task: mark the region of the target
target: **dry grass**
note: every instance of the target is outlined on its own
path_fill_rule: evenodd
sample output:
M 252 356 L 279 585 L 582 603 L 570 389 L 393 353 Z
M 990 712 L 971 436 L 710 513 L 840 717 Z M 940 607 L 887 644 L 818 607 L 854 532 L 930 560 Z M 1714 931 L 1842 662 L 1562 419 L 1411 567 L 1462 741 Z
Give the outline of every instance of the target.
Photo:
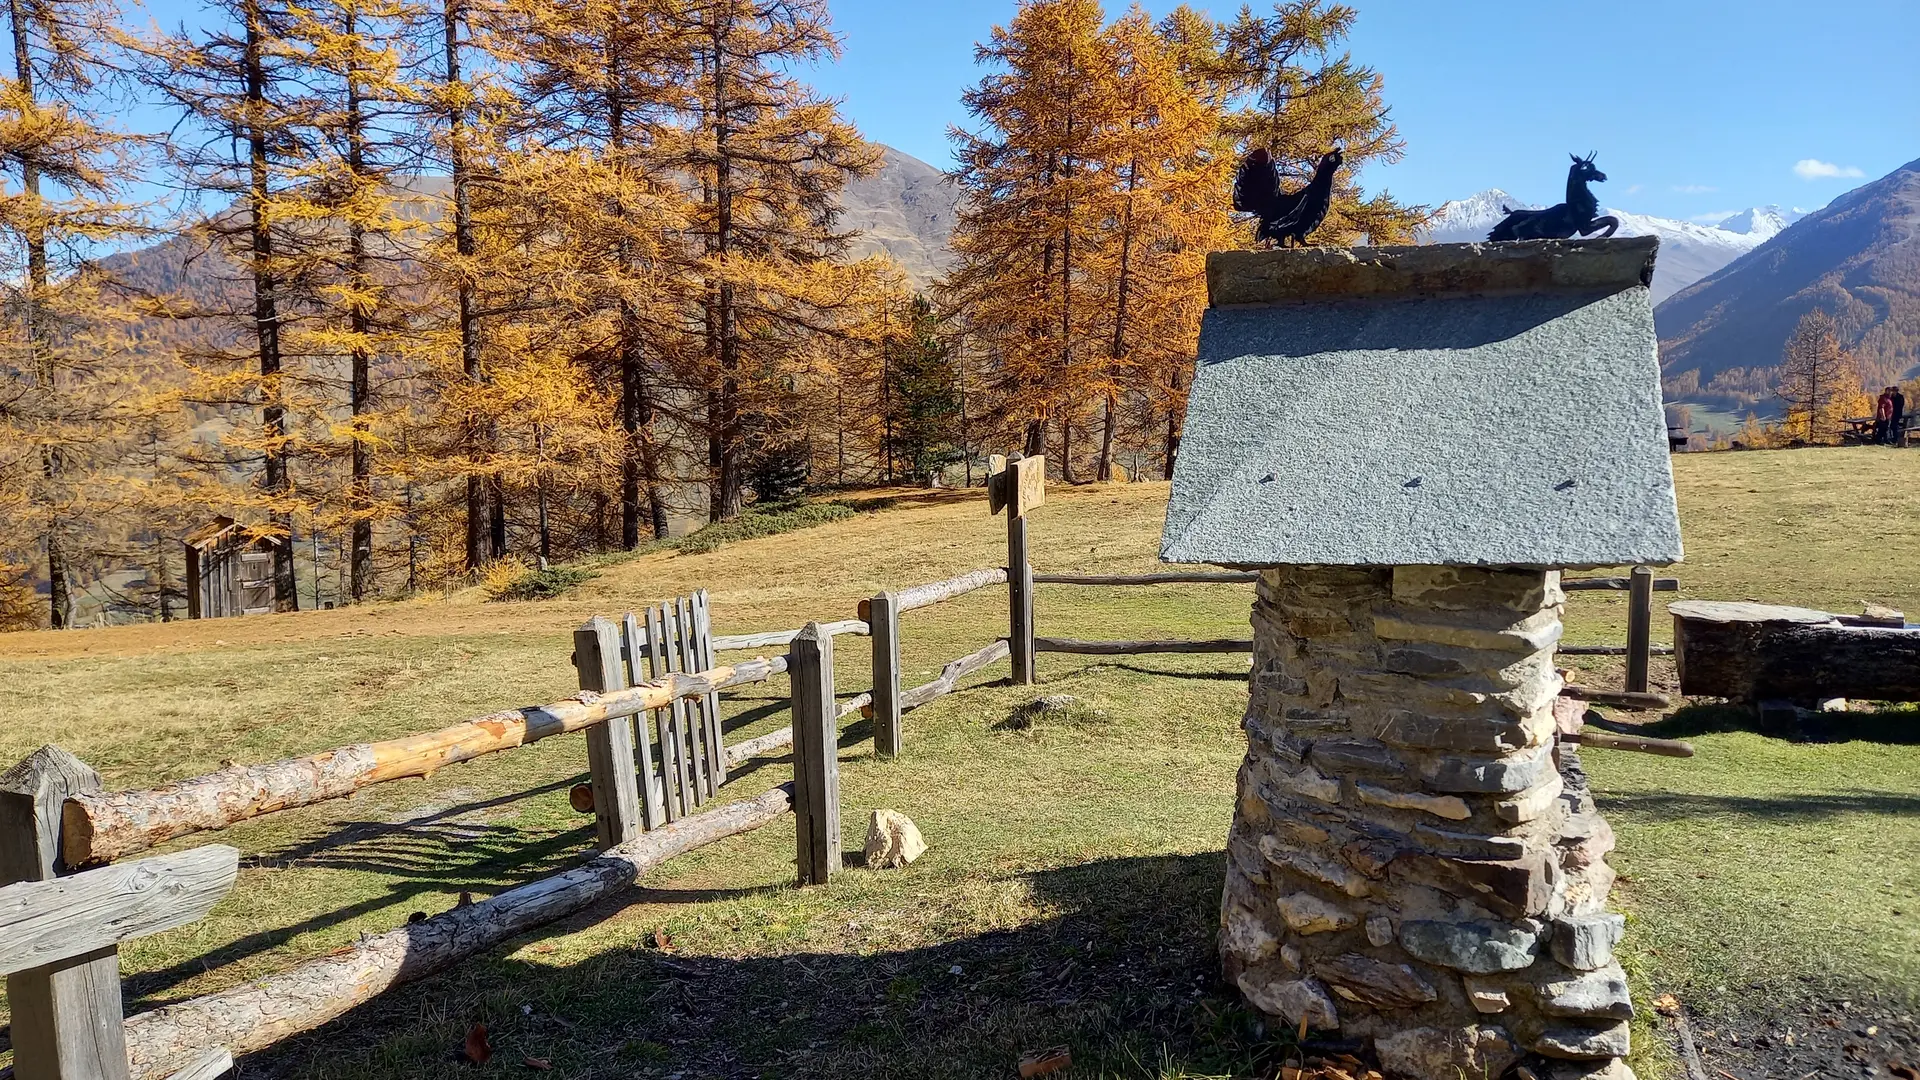
M 1023 728 L 1004 719 L 1033 693 L 987 685 L 910 714 L 903 758 L 875 761 L 861 723 L 843 741 L 844 835 L 857 848 L 869 808 L 898 808 L 919 822 L 934 847 L 908 871 L 848 873 L 827 889 L 791 889 L 791 830 L 777 825 L 676 860 L 630 899 L 529 937 L 262 1057 L 260 1068 L 310 1077 L 465 1075 L 447 1056 L 468 1023 L 484 1019 L 502 1053 L 488 1069 L 520 1071 L 523 1054 L 552 1060 L 558 1076 L 1005 1075 L 1021 1049 L 1069 1042 L 1079 1075 L 1250 1075 L 1273 1047 L 1209 975 L 1212 926 L 1240 737 L 1244 657 L 1144 658 L 1114 662 L 1043 656 L 1043 692 L 1074 694 L 1085 707 Z M 848 617 L 862 596 L 1000 561 L 1002 533 L 976 493 L 931 493 L 878 513 L 690 555 L 662 551 L 602 567 L 599 576 L 562 600 L 486 605 L 477 594 L 278 617 L 0 637 L 0 762 L 55 740 L 97 765 L 111 786 L 135 786 L 356 740 L 388 737 L 571 692 L 568 631 L 584 619 L 705 586 L 721 633 Z M 1587 755 L 1621 838 L 1619 898 L 1634 916 L 1636 986 L 1738 1001 L 1812 977 L 1904 994 L 1920 984 L 1920 868 L 1919 755 L 1913 744 L 1803 745 L 1709 731 L 1695 760 Z M 220 837 L 250 854 L 238 889 L 207 921 L 129 947 L 130 992 L 149 1005 L 231 984 L 451 905 L 462 889 L 483 895 L 578 859 L 588 836 L 564 795 L 585 764 L 578 739 L 557 739 L 414 781 L 234 828 Z M 1907 454 L 1863 449 L 1676 457 L 1688 551 L 1683 595 L 1852 607 L 1867 599 L 1920 611 L 1920 504 Z M 1045 570 L 1150 569 L 1167 489 L 1142 484 L 1054 491 L 1032 525 L 1034 561 Z M 1246 590 L 1227 586 L 1099 589 L 1041 586 L 1040 631 L 1055 636 L 1224 636 L 1245 630 Z M 903 661 L 910 684 L 1003 630 L 1005 594 L 989 591 L 907 616 Z M 733 740 L 785 723 L 783 683 L 746 688 L 728 704 Z M 1572 601 L 1570 641 L 1620 641 L 1622 598 L 1586 592 Z M 842 637 L 836 659 L 843 694 L 866 688 L 865 639 Z M 744 796 L 786 777 L 785 761 L 768 761 L 737 781 Z M 670 956 L 647 945 L 662 926 L 675 942 Z

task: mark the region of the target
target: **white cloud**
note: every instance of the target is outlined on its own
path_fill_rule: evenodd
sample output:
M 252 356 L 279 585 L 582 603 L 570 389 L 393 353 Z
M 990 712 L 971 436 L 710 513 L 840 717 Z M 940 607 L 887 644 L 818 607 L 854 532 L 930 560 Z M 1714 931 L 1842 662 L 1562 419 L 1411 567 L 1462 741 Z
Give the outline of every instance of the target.
M 1690 216 L 1690 221 L 1703 224 L 1716 225 L 1736 215 L 1740 211 L 1717 211 Z
M 1718 187 L 1694 184 L 1672 185 L 1673 192 L 1688 194 L 1701 194 L 1718 192 Z
M 1644 184 L 1635 184 L 1628 187 L 1624 192 L 1629 195 L 1637 194 L 1644 190 Z
M 1806 180 L 1812 180 L 1828 178 L 1862 178 L 1865 174 L 1860 168 L 1852 166 L 1843 166 L 1813 158 L 1799 160 L 1793 167 L 1795 174 Z

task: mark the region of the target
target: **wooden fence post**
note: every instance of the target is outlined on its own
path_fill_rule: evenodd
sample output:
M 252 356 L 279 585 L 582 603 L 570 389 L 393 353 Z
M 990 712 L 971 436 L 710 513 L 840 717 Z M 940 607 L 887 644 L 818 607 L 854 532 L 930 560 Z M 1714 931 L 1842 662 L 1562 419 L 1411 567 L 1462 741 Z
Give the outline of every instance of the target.
M 866 620 L 869 625 L 872 650 L 872 679 L 871 704 L 876 755 L 886 757 L 898 756 L 902 746 L 899 615 L 895 594 L 882 593 L 866 601 Z
M 1653 570 L 1645 566 L 1637 566 L 1632 569 L 1629 582 L 1628 643 L 1626 662 L 1625 689 L 1629 692 L 1646 692 L 1649 684 L 1650 638 L 1652 615 Z
M 1034 657 L 1033 574 L 1027 554 L 1026 512 L 1044 504 L 1045 457 L 995 456 L 990 457 L 989 498 L 990 514 L 1005 508 L 1007 515 L 1007 569 L 1010 611 L 1008 640 L 1013 682 L 1018 685 L 1032 685 L 1034 681 Z
M 832 638 L 815 622 L 810 622 L 791 643 L 788 672 L 791 681 L 795 786 L 793 803 L 797 822 L 797 867 L 799 884 L 825 884 L 841 859 L 839 789 L 837 763 L 837 710 L 835 701 Z
M 637 838 L 642 830 L 634 740 L 634 725 L 622 718 L 595 725 L 586 732 L 598 847 L 605 850 Z M 581 689 L 601 693 L 623 689 L 630 685 L 623 661 L 619 628 L 607 618 L 596 616 L 574 632 L 574 659 Z
M 17 972 L 7 977 L 7 991 L 12 1013 L 11 1033 L 15 1080 L 127 1080 L 129 1068 L 125 1044 L 117 946 L 108 946 L 49 966 Z M 0 777 L 0 885 L 53 879 L 61 867 L 58 842 L 63 803 L 68 795 L 101 790 L 99 774 L 68 752 L 56 746 L 45 746 Z

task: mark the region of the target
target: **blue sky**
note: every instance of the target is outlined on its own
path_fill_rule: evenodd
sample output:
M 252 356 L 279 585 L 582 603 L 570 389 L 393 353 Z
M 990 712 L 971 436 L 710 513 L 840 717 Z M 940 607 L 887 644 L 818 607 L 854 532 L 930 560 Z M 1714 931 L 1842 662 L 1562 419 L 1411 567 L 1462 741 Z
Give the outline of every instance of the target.
M 1570 152 L 1595 151 L 1610 180 L 1600 191 L 1603 203 L 1673 218 L 1703 218 L 1766 203 L 1809 209 L 1920 156 L 1920 0 L 1800 0 L 1620 0 L 1580 3 L 1559 0 L 1348 0 L 1360 11 L 1350 52 L 1385 75 L 1387 100 L 1409 147 L 1406 161 L 1363 176 L 1369 190 L 1384 186 L 1405 200 L 1433 205 L 1494 186 L 1531 201 L 1558 202 Z M 978 78 L 972 47 L 1016 9 L 1008 0 L 830 0 L 846 51 L 841 63 L 814 72 L 814 83 L 838 97 L 866 135 L 944 168 L 950 163 L 946 128 L 966 121 L 958 94 Z M 1239 4 L 1196 2 L 1223 18 Z M 1147 8 L 1158 15 L 1173 3 L 1155 0 Z M 1125 9 L 1108 0 L 1110 17 Z

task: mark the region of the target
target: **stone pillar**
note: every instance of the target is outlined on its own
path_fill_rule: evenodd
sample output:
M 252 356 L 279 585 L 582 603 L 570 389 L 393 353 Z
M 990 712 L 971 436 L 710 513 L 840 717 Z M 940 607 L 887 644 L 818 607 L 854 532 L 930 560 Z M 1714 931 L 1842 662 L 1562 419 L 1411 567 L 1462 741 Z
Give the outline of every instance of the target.
M 1553 665 L 1564 597 L 1555 571 L 1418 566 L 1392 568 L 1288 566 L 1263 571 L 1254 612 L 1254 674 L 1223 902 L 1221 948 L 1225 973 L 1258 1009 L 1288 1022 L 1371 1040 L 1387 1073 L 1421 1080 L 1495 1077 L 1522 1062 L 1545 1080 L 1632 1080 L 1624 1063 L 1631 1010 L 1623 972 L 1611 955 L 1625 921 L 1603 909 L 1613 876 L 1604 859 L 1613 834 L 1596 812 L 1571 747 L 1555 751 L 1555 709 L 1560 682 Z

